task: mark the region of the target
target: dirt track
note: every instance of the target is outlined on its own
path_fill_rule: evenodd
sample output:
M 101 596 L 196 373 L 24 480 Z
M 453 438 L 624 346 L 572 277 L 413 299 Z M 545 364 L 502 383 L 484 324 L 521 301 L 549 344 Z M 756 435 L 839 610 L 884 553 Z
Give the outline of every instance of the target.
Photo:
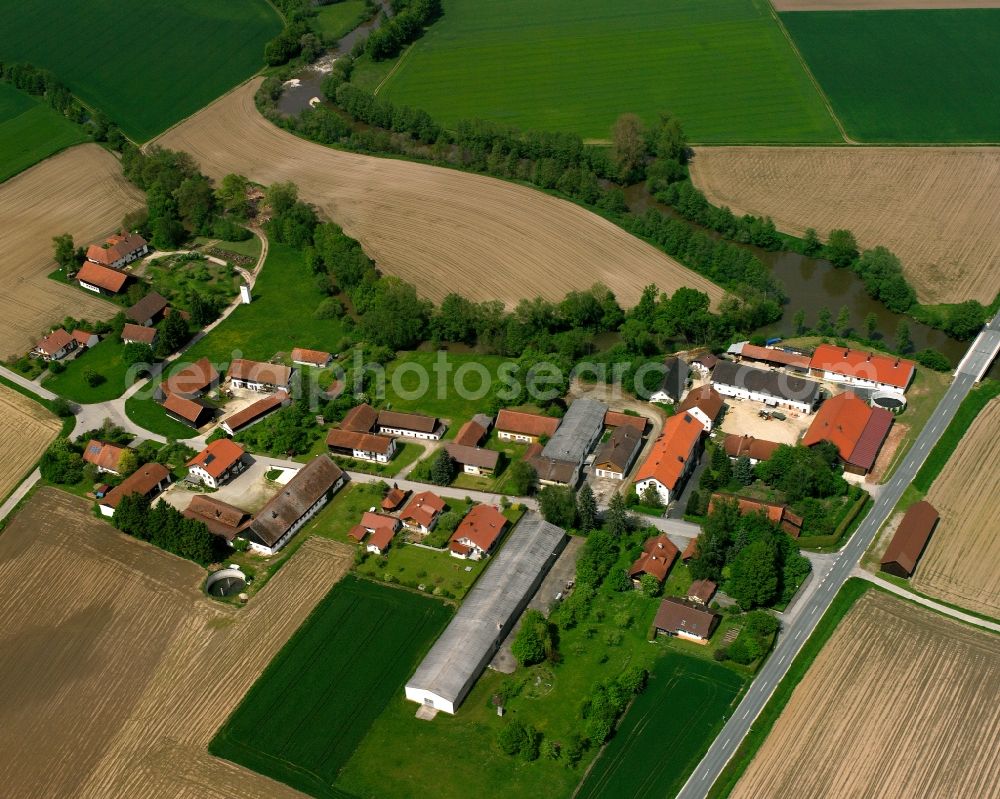
M 1000 538 L 997 533 L 997 499 L 1000 495 L 1000 400 L 994 399 L 977 417 L 961 440 L 955 452 L 929 490 L 928 499 L 941 514 L 941 518 L 911 581 L 918 590 L 957 605 L 995 617 L 1000 617 Z
M 108 302 L 47 278 L 54 269 L 52 238 L 68 231 L 78 245 L 84 245 L 115 230 L 125 215 L 142 205 L 143 196 L 122 177 L 118 160 L 96 144 L 82 144 L 46 160 L 0 185 L 0 229 L 3 233 L 5 290 L 0 301 L 0 357 L 26 352 L 48 327 L 70 314 L 78 318 L 104 319 L 113 315 L 117 307 Z
M 245 769 L 209 756 L 206 745 L 275 653 L 350 566 L 352 553 L 347 547 L 321 539 L 309 540 L 243 610 L 208 600 L 199 589 L 206 572 L 192 564 L 125 537 L 91 515 L 88 503 L 53 489 L 41 489 L 0 537 L 0 602 L 8 620 L 0 631 L 0 667 L 8 700 L 0 704 L 0 781 L 5 799 L 47 796 L 98 799 L 130 797 L 292 799 L 303 795 Z
M 653 283 L 670 292 L 683 284 L 707 292 L 715 303 L 723 296 L 720 288 L 597 215 L 538 191 L 487 177 L 400 160 L 378 158 L 339 151 L 303 140 L 271 124 L 258 113 L 252 99 L 260 80 L 251 81 L 160 137 L 155 143 L 192 153 L 206 173 L 216 179 L 236 171 L 264 184 L 290 180 L 298 184 L 303 198 L 319 206 L 350 235 L 358 239 L 383 272 L 411 281 L 424 296 L 437 301 L 454 290 L 476 300 L 500 299 L 513 306 L 519 299 L 540 296 L 560 300 L 568 290 L 587 288 L 599 281 L 610 287 L 625 306 L 636 303 L 644 286 Z
M 934 303 L 977 299 L 985 304 L 992 302 L 1000 288 L 1000 147 L 966 148 L 832 147 L 798 148 L 758 147 L 698 148 L 692 166 L 692 179 L 714 204 L 728 205 L 736 214 L 749 213 L 772 216 L 779 229 L 800 234 L 812 226 L 824 237 L 832 228 L 848 228 L 854 232 L 863 248 L 883 244 L 899 256 L 921 302 Z
M 825 799 L 995 796 L 1000 780 L 1000 763 L 995 756 L 1000 744 L 1000 638 L 966 626 L 872 589 L 849 612 L 793 693 L 789 703 L 731 795 L 732 799 L 756 799 L 760 797 L 821 797 Z
M 772 4 L 777 12 L 807 11 L 881 10 L 987 8 L 1000 8 L 1000 0 L 772 0 Z

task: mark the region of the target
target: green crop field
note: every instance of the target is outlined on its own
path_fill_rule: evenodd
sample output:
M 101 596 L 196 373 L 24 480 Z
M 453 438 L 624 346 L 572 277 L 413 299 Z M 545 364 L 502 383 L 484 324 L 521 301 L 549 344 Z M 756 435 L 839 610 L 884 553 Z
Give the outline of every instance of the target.
M 334 786 L 336 775 L 391 697 L 402 695 L 403 685 L 434 638 L 440 633 L 451 615 L 448 607 L 437 600 L 347 576 L 333 588 L 270 664 L 212 742 L 209 751 L 318 797 L 337 797 L 343 795 Z
M 587 776 L 577 795 L 581 799 L 616 796 L 650 799 L 676 795 L 730 712 L 743 686 L 744 678 L 729 669 L 709 661 L 671 652 L 657 662 L 646 691 L 638 696 L 623 720 L 617 732 Z
M 5 83 L 0 83 L 0 182 L 5 180 L 66 147 L 87 140 L 82 128 L 68 120 L 39 99 L 28 95 Z
M 800 12 L 783 14 L 781 18 L 851 137 L 863 142 L 975 143 L 1000 141 L 1000 49 L 1000 9 L 965 9 L 844 12 Z
M 423 108 L 447 125 L 463 118 L 486 118 L 528 129 L 572 131 L 587 138 L 606 139 L 614 121 L 622 112 L 635 112 L 650 122 L 664 109 L 680 117 L 693 141 L 708 143 L 804 143 L 840 141 L 839 133 L 821 98 L 781 30 L 765 0 L 718 0 L 709 4 L 695 0 L 636 0 L 625 5 L 607 0 L 518 0 L 485 4 L 476 0 L 444 0 L 444 15 L 403 57 L 380 91 L 392 100 Z
M 261 0 L 61 0 L 57 9 L 46 3 L 0 0 L 0 14 L 4 21 L 4 35 L 0 43 L 0 60 L 29 62 L 51 70 L 85 102 L 103 111 L 132 138 L 144 141 L 196 111 L 254 73 L 263 65 L 263 45 L 281 30 L 282 22 L 270 3 Z

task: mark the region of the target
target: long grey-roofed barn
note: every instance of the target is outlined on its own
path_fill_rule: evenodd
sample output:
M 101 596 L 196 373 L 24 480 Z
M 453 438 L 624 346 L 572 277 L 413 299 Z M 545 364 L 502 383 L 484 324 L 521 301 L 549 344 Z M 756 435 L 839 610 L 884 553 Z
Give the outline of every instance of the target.
M 494 655 L 565 545 L 566 535 L 563 529 L 544 521 L 538 513 L 530 512 L 517 525 L 503 548 L 476 583 L 447 628 L 437 640 L 405 687 L 406 699 L 453 714 Z

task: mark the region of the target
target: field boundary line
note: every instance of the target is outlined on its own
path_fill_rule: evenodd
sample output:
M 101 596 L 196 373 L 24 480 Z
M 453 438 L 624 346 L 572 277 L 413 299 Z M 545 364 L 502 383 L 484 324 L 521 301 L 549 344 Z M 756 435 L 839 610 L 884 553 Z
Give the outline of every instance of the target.
M 860 145 L 861 143 L 851 138 L 848 134 L 843 124 L 835 112 L 827 95 L 809 67 L 793 39 L 781 20 L 771 1 L 768 0 L 768 6 L 772 17 L 791 48 L 796 58 L 799 62 L 806 75 L 818 93 L 823 103 L 846 143 L 850 145 Z
M 379 91 L 385 84 L 401 67 L 410 54 L 415 49 L 416 41 L 410 45 L 392 68 L 379 83 L 372 92 L 372 97 L 377 96 Z

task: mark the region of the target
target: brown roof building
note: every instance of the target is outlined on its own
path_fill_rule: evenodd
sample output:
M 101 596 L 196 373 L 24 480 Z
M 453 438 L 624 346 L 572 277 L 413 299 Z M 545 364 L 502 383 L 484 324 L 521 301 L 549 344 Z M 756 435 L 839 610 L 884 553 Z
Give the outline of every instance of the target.
M 393 487 L 387 491 L 386 495 L 381 502 L 381 506 L 382 510 L 387 512 L 396 510 L 406 498 L 409 492 L 397 487 Z
M 615 428 L 609 437 L 597 450 L 594 460 L 594 467 L 596 475 L 622 479 L 631 467 L 642 446 L 642 431 L 637 427 L 630 425 L 622 425 Z
M 122 264 L 135 258 L 139 254 L 145 252 L 148 246 L 146 240 L 137 233 L 118 233 L 109 237 L 101 244 L 91 244 L 88 248 L 86 256 L 89 262 L 106 266 L 113 266 Z
M 632 565 L 629 571 L 629 577 L 637 584 L 643 575 L 650 574 L 657 578 L 660 583 L 664 581 L 679 553 L 678 549 L 664 533 L 658 536 L 646 540 L 642 553 Z
M 88 261 L 82 265 L 76 274 L 75 279 L 86 288 L 104 293 L 113 294 L 120 292 L 129 279 L 129 275 Z
M 500 452 L 493 450 L 453 443 L 446 445 L 446 450 L 455 462 L 463 467 L 467 471 L 494 471 L 497 466 Z
M 205 494 L 194 494 L 188 508 L 181 513 L 186 517 L 204 523 L 210 532 L 222 537 L 231 542 L 250 522 L 252 516 L 244 510 Z
M 126 323 L 122 329 L 121 340 L 126 343 L 140 343 L 152 346 L 157 338 L 157 331 L 155 327 L 147 326 L 131 323 Z
M 657 632 L 680 637 L 700 643 L 707 643 L 720 620 L 720 616 L 707 610 L 700 606 L 674 597 L 667 597 L 662 601 L 653 623 Z
M 473 507 L 466 515 L 453 533 L 449 542 L 449 549 L 454 556 L 463 558 L 470 557 L 477 559 L 490 553 L 501 535 L 508 522 L 505 516 L 496 508 L 490 505 L 481 504 Z
M 881 561 L 881 570 L 899 577 L 908 578 L 912 575 L 920 558 L 939 519 L 938 511 L 928 501 L 920 501 L 911 506 L 906 512 Z
M 217 385 L 221 375 L 206 356 L 196 361 L 175 372 L 160 385 L 160 393 L 164 396 L 172 394 L 188 398 L 199 396 Z
M 149 326 L 162 317 L 169 303 L 159 292 L 151 291 L 126 311 L 126 315 L 129 320 L 141 325 Z
M 883 408 L 870 406 L 850 391 L 846 391 L 825 401 L 820 408 L 803 439 L 803 446 L 812 446 L 822 441 L 829 441 L 835 445 L 847 471 L 857 474 L 865 474 L 871 469 L 894 421 L 893 413 Z
M 329 448 L 339 454 L 351 455 L 356 452 L 387 456 L 391 455 L 394 450 L 395 443 L 391 437 L 358 432 L 336 428 L 332 428 L 328 432 L 326 443 Z
M 717 590 L 717 586 L 715 582 L 705 579 L 693 581 L 687 592 L 687 599 L 692 602 L 703 605 L 708 605 Z
M 740 515 L 746 515 L 750 513 L 764 513 L 770 521 L 794 538 L 798 538 L 801 534 L 804 521 L 802 517 L 795 514 L 785 505 L 760 501 L 725 493 L 713 493 L 709 505 L 709 513 L 713 512 L 719 502 L 728 501 L 736 501 Z
M 463 446 L 472 447 L 477 447 L 487 433 L 487 428 L 474 419 L 465 423 L 459 430 L 454 439 L 454 444 Z
M 332 356 L 329 352 L 300 348 L 293 348 L 291 358 L 294 363 L 306 365 L 321 368 L 325 367 L 330 363 Z
M 112 444 L 91 439 L 85 447 L 82 458 L 85 462 L 93 464 L 101 471 L 117 473 L 120 461 L 124 448 Z
M 211 442 L 200 452 L 186 464 L 195 475 L 200 477 L 214 487 L 218 483 L 242 470 L 242 460 L 246 451 L 238 444 L 227 438 L 220 438 Z
M 289 401 L 288 392 L 281 391 L 257 401 L 223 420 L 221 426 L 229 435 L 233 435 L 259 421 L 269 414 L 277 410 Z
M 576 481 L 578 473 L 578 466 L 572 462 L 546 457 L 542 454 L 543 447 L 540 443 L 536 442 L 529 445 L 522 459 L 534 469 L 538 478 L 542 483 L 568 485 Z
M 80 329 L 74 329 L 71 334 L 79 347 L 84 348 L 95 346 L 100 341 L 100 337 L 95 333 L 94 333 Z
M 111 516 L 123 498 L 133 494 L 139 494 L 145 497 L 151 497 L 164 488 L 170 481 L 170 472 L 164 465 L 154 462 L 143 465 L 105 496 L 100 502 L 101 512 L 107 516 Z
M 70 351 L 76 349 L 77 343 L 75 339 L 63 328 L 59 328 L 44 336 L 37 344 L 34 350 L 48 360 L 57 360 L 61 358 Z
M 774 348 L 758 346 L 747 343 L 743 346 L 738 356 L 743 360 L 749 360 L 787 367 L 802 371 L 809 371 L 811 360 L 810 356 Z
M 379 432 L 383 434 L 397 434 L 432 439 L 440 438 L 443 432 L 443 428 L 436 417 L 432 417 L 421 414 L 386 410 L 381 410 L 378 415 L 377 423 Z
M 748 435 L 726 434 L 724 439 L 723 446 L 727 456 L 733 459 L 746 456 L 753 462 L 765 461 L 769 460 L 780 445 L 779 443 L 760 439 Z
M 194 399 L 189 399 L 177 394 L 169 394 L 163 401 L 162 406 L 168 415 L 196 429 L 208 423 L 214 416 L 214 409 Z
M 378 413 L 370 404 L 362 404 L 350 409 L 346 414 L 340 425 L 341 429 L 356 432 L 368 433 L 372 431 L 378 419 Z
M 709 383 L 690 390 L 677 409 L 677 413 L 689 413 L 701 422 L 706 432 L 710 432 L 721 412 L 724 405 L 724 398 Z
M 646 417 L 639 415 L 630 414 L 609 410 L 605 413 L 604 425 L 607 427 L 616 427 L 627 426 L 635 428 L 641 433 L 645 431 L 648 421 Z
M 560 423 L 560 419 L 516 410 L 501 409 L 498 413 L 495 426 L 501 438 L 514 438 L 533 442 L 542 436 L 553 436 Z
M 414 527 L 423 531 L 429 531 L 435 524 L 439 515 L 446 505 L 443 499 L 430 491 L 423 491 L 414 495 L 400 514 L 400 518 L 407 527 Z
M 293 369 L 283 364 L 274 364 L 238 358 L 232 361 L 227 372 L 227 378 L 238 387 L 250 388 L 254 390 L 275 389 L 287 389 L 291 380 Z

